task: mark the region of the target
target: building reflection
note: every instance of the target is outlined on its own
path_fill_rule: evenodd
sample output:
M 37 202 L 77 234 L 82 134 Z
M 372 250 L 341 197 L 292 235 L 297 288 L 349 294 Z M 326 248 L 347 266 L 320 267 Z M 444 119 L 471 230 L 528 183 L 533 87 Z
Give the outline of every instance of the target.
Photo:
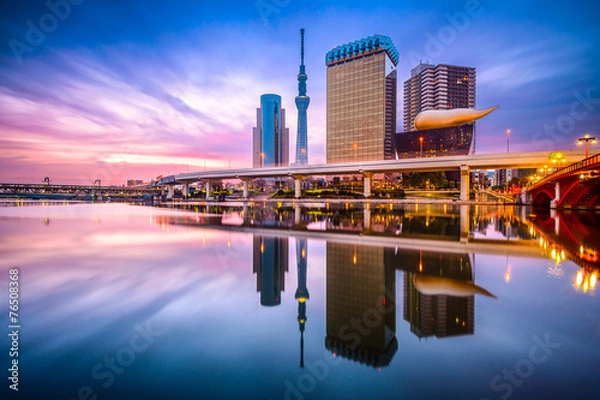
M 392 265 L 385 263 L 385 251 L 383 247 L 376 247 L 328 242 L 326 246 L 327 252 L 327 266 L 326 337 L 325 344 L 327 349 L 336 355 L 374 367 L 388 366 L 399 347 L 395 336 L 396 328 L 395 270 Z
M 205 215 L 158 217 L 150 222 L 161 224 L 163 230 L 172 224 L 208 226 L 226 230 L 251 232 L 260 227 L 261 234 L 253 238 L 253 270 L 257 275 L 257 285 L 262 305 L 280 305 L 284 284 L 284 275 L 288 270 L 288 239 L 263 237 L 264 232 L 285 236 L 301 230 L 303 238 L 326 240 L 327 255 L 326 348 L 336 355 L 374 367 L 384 367 L 390 363 L 398 347 L 396 337 L 396 270 L 403 270 L 403 316 L 415 336 L 440 338 L 475 334 L 475 295 L 492 295 L 474 284 L 474 254 L 455 253 L 455 245 L 468 243 L 470 250 L 505 256 L 507 268 L 503 277 L 506 282 L 513 282 L 510 259 L 507 255 L 544 256 L 552 260 L 548 273 L 560 278 L 564 273 L 560 264 L 570 259 L 583 268 L 568 278 L 577 292 L 594 294 L 600 269 L 600 214 L 571 212 L 532 214 L 527 207 L 490 207 L 486 206 L 460 207 L 448 204 L 403 206 L 390 204 L 373 205 L 364 208 L 348 203 L 309 208 L 279 204 L 267 207 L 263 203 L 226 214 L 221 218 Z M 304 364 L 304 337 L 306 321 L 306 303 L 309 297 L 307 283 L 307 239 L 296 239 L 298 286 L 295 294 L 300 342 L 300 366 Z M 423 277 L 441 280 L 450 290 L 435 292 L 420 284 Z M 412 248 L 415 239 L 430 250 L 422 252 Z M 451 253 L 442 253 L 445 247 Z
M 474 334 L 474 319 L 475 295 L 454 296 L 447 293 L 443 294 L 424 294 L 414 284 L 420 275 L 447 278 L 447 292 L 451 291 L 450 285 L 456 281 L 472 282 L 473 278 L 472 265 L 468 254 L 447 254 L 405 250 L 396 252 L 393 256 L 394 261 L 398 267 L 405 270 L 403 283 L 404 297 L 403 318 L 410 323 L 411 332 L 420 338 L 434 336 L 439 338 L 451 336 Z
M 281 304 L 281 292 L 285 290 L 285 273 L 288 272 L 288 238 L 282 238 L 268 237 L 255 235 L 253 238 L 253 272 L 257 274 L 257 291 L 260 292 L 260 304 L 264 306 L 275 306 Z
M 403 312 L 404 319 L 410 323 L 412 333 L 420 338 L 434 336 L 439 338 L 474 334 L 475 294 L 496 297 L 473 283 L 473 266 L 471 258 L 468 254 L 439 253 L 372 246 L 327 242 L 327 263 L 326 348 L 334 354 L 373 367 L 384 367 L 390 363 L 398 348 L 396 334 L 396 270 L 404 271 L 403 294 L 404 303 Z

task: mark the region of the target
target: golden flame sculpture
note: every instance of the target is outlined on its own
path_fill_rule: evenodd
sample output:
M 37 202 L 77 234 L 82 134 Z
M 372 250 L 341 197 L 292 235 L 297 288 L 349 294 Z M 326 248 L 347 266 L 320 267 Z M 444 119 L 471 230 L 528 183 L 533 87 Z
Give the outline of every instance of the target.
M 444 110 L 430 110 L 424 111 L 418 114 L 415 119 L 415 126 L 416 130 L 423 130 L 450 127 L 471 123 L 487 115 L 499 107 L 495 106 L 480 110 L 469 108 L 459 108 Z
M 427 295 L 445 295 L 461 297 L 469 296 L 478 294 L 494 298 L 498 298 L 497 297 L 484 288 L 477 285 L 469 281 L 463 281 L 450 278 L 422 275 L 418 274 L 414 276 L 413 281 L 415 288 L 421 293 Z

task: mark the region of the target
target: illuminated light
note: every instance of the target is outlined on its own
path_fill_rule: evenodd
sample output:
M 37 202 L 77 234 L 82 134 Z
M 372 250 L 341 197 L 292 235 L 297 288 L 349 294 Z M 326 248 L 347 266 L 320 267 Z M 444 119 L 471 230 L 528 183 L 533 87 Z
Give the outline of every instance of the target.
M 597 274 L 594 272 L 589 278 L 589 285 L 591 289 L 594 289 L 596 285 L 597 281 Z
M 297 302 L 304 303 L 307 301 L 307 298 L 301 297 L 297 299 L 299 301 Z
M 306 319 L 301 319 L 300 318 L 299 323 L 304 324 L 306 321 Z
M 583 254 L 584 250 L 583 246 L 581 245 L 580 244 L 580 249 L 579 250 L 580 254 Z
M 505 282 L 508 283 L 510 282 L 511 278 L 511 272 L 509 271 L 508 270 L 505 274 Z
M 353 255 L 353 264 L 356 265 L 357 263 L 357 256 L 355 252 Z
M 231 248 L 231 243 L 228 239 L 227 247 L 228 245 L 228 248 Z
M 556 259 L 557 254 L 556 249 L 553 248 L 551 253 L 551 257 L 553 260 Z
M 544 242 L 544 239 L 542 238 L 540 238 L 539 241 L 540 246 L 543 246 Z
M 587 280 L 583 282 L 582 289 L 583 292 L 586 293 L 589 287 L 589 283 Z
M 302 258 L 305 258 L 306 256 L 306 251 L 303 247 L 301 254 Z
M 533 227 L 530 227 L 529 231 L 530 235 L 533 235 L 534 234 L 534 230 Z
M 386 298 L 383 298 L 382 300 L 382 304 L 385 305 L 387 304 L 387 302 Z
M 455 321 L 458 325 L 459 321 L 459 319 L 460 318 L 456 317 Z
M 419 265 L 419 271 L 422 272 L 423 270 L 423 266 L 421 262 Z
M 582 271 L 578 271 L 577 276 L 576 274 L 576 279 L 575 283 L 577 287 L 581 286 L 583 282 L 583 273 Z
M 560 254 L 563 261 L 566 260 L 566 256 L 564 250 L 561 250 L 561 254 Z
M 462 325 L 463 327 L 466 326 L 466 322 L 464 321 L 462 321 Z
M 264 242 L 261 242 L 260 249 L 261 254 L 264 253 Z

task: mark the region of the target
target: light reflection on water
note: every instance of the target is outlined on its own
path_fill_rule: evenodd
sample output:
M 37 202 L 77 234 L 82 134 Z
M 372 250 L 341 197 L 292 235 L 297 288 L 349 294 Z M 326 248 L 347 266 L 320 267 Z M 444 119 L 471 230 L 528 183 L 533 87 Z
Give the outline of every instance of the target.
M 57 205 L 0 208 L 2 295 L 6 299 L 8 268 L 20 267 L 22 328 L 21 347 L 21 391 L 40 398 L 77 398 L 79 390 L 92 391 L 99 399 L 195 397 L 216 398 L 491 398 L 569 398 L 576 393 L 592 396 L 597 388 L 593 366 L 599 358 L 600 319 L 597 295 L 599 232 L 597 214 L 535 215 L 527 208 L 418 205 L 386 205 L 326 204 L 303 208 L 284 203 L 271 205 L 262 203 L 241 207 L 194 206 L 179 210 L 104 204 Z M 539 340 L 557 344 L 541 354 Z M 503 376 L 514 369 L 516 378 Z M 11 347 L 5 337 L 2 348 Z

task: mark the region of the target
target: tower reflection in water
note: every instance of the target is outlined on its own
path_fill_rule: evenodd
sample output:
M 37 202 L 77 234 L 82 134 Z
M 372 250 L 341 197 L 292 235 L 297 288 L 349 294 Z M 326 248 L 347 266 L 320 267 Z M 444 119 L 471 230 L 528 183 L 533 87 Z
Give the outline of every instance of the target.
M 296 239 L 297 278 L 298 282 L 298 286 L 295 294 L 295 298 L 298 302 L 298 320 L 301 337 L 300 348 L 300 366 L 304 368 L 304 338 L 305 324 L 307 319 L 306 312 L 306 303 L 309 298 L 309 293 L 307 287 L 307 239 Z
M 283 238 L 268 237 L 255 235 L 253 239 L 253 272 L 257 274 L 257 291 L 261 293 L 260 304 L 264 306 L 275 306 L 281 304 L 281 292 L 285 290 L 285 274 L 288 270 L 289 260 L 288 247 L 289 239 Z M 298 286 L 295 295 L 298 305 L 298 320 L 300 335 L 300 367 L 304 367 L 304 335 L 306 320 L 306 303 L 310 296 L 307 287 L 307 239 L 296 239 L 297 280 Z
M 399 347 L 395 335 L 396 329 L 395 296 L 396 284 L 394 266 L 385 262 L 385 249 L 380 247 L 327 242 L 327 272 L 326 289 L 327 293 L 326 310 L 326 334 L 325 344 L 327 349 L 336 355 L 374 367 L 388 366 Z
M 264 306 L 275 306 L 281 304 L 281 292 L 285 290 L 285 273 L 288 272 L 288 238 L 281 238 L 258 236 L 253 236 L 253 272 L 257 274 L 257 292 L 260 292 L 260 304 Z
M 394 248 L 343 243 L 327 242 L 326 303 L 326 330 L 325 347 L 335 355 L 376 368 L 388 366 L 398 349 L 396 334 L 396 270 L 404 271 L 403 291 L 404 295 L 403 317 L 411 325 L 411 330 L 418 338 L 434 336 L 441 337 L 474 334 L 474 311 L 476 294 L 494 297 L 491 293 L 473 283 L 473 266 L 469 254 L 434 253 Z M 281 304 L 281 295 L 289 262 L 288 245 L 290 239 L 259 236 L 253 237 L 253 269 L 257 276 L 257 289 L 260 293 L 260 305 L 273 306 Z M 300 334 L 300 366 L 304 367 L 304 336 L 306 320 L 306 306 L 309 295 L 307 284 L 307 239 L 296 239 L 297 280 L 298 286 L 294 296 L 299 305 L 297 318 Z
M 404 278 L 404 299 L 403 316 L 406 321 L 410 323 L 411 332 L 420 338 L 433 336 L 442 337 L 474 334 L 474 295 L 467 291 L 461 296 L 452 296 L 451 287 L 460 282 L 471 282 L 473 278 L 472 264 L 467 254 L 424 253 L 420 251 L 400 251 L 392 256 L 405 269 Z M 426 277 L 437 277 L 439 280 L 431 280 Z M 448 289 L 444 291 L 444 284 Z
M 405 320 L 410 323 L 411 331 L 419 338 L 432 336 L 441 337 L 474 334 L 474 316 L 475 294 L 496 297 L 484 289 L 474 284 L 472 263 L 468 254 L 435 253 L 409 250 L 327 242 L 327 325 L 326 348 L 336 355 L 377 368 L 386 366 L 390 363 L 398 348 L 396 334 L 396 270 L 404 270 L 404 302 L 403 315 Z

